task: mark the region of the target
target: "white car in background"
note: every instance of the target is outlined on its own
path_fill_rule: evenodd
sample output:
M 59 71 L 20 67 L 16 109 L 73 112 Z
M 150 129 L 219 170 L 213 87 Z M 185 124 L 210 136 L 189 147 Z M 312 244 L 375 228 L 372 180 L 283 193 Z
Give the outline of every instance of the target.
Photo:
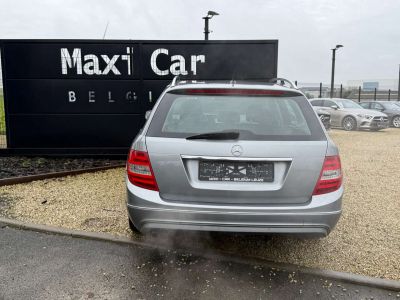
M 332 98 L 318 98 L 310 100 L 313 107 L 329 112 L 331 116 L 331 126 L 341 128 L 348 131 L 360 129 L 368 129 L 372 131 L 376 131 L 390 127 L 389 126 L 389 120 L 387 115 L 381 112 L 365 109 L 354 101 L 348 99 Z

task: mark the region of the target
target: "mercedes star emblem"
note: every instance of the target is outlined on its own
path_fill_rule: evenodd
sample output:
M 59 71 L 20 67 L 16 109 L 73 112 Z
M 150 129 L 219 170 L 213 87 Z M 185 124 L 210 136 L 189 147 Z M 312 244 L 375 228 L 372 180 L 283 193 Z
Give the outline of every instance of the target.
M 241 156 L 243 152 L 243 148 L 239 145 L 234 145 L 231 150 L 231 153 L 235 156 Z

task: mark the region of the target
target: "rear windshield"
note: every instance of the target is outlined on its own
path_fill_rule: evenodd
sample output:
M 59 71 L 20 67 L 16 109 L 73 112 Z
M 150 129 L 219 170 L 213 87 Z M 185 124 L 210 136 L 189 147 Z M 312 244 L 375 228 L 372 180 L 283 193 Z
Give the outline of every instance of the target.
M 322 140 L 326 139 L 320 124 L 306 98 L 302 96 L 287 97 L 263 96 L 207 95 L 187 95 L 167 93 L 161 101 L 150 124 L 147 135 L 157 137 L 185 138 L 192 135 L 205 133 L 225 131 L 240 131 L 240 140 Z

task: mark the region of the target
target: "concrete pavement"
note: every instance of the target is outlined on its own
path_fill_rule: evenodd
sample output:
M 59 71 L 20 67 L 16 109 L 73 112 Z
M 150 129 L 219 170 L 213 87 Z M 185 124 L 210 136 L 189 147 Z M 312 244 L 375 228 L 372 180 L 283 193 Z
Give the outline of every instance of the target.
M 355 285 L 299 272 L 291 272 L 272 268 L 265 264 L 260 264 L 233 262 L 228 259 L 196 256 L 188 252 L 169 250 L 162 250 L 132 245 L 126 245 L 23 230 L 3 226 L 0 230 L 0 299 L 155 299 L 160 298 L 177 299 L 329 299 L 400 299 L 398 293 L 382 289 Z

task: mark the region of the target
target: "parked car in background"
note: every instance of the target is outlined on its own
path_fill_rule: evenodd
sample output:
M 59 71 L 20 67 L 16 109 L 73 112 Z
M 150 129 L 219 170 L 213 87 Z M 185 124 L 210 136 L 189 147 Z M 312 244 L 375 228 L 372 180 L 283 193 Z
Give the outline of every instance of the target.
M 330 118 L 331 120 L 331 116 L 330 113 L 325 110 L 322 109 L 317 107 L 313 107 L 315 112 L 316 112 L 322 123 L 327 130 L 330 129 L 331 125 Z
M 190 230 L 294 234 L 327 236 L 340 218 L 343 190 L 341 165 L 337 147 L 327 136 L 310 103 L 301 91 L 276 84 L 195 82 L 178 82 L 174 79 L 157 101 L 144 126 L 133 142 L 127 162 L 127 205 L 130 229 L 142 231 L 158 229 Z
M 331 126 L 334 127 L 342 128 L 348 131 L 360 129 L 368 129 L 374 131 L 376 131 L 387 128 L 389 125 L 388 116 L 382 112 L 365 109 L 355 102 L 349 99 L 331 98 L 318 98 L 309 100 L 314 107 L 330 112 L 331 118 Z
M 361 106 L 366 109 L 370 109 L 382 112 L 386 114 L 389 118 L 389 125 L 398 128 L 400 128 L 400 106 L 394 102 L 388 101 L 366 101 L 368 102 L 364 102 L 360 103 Z

